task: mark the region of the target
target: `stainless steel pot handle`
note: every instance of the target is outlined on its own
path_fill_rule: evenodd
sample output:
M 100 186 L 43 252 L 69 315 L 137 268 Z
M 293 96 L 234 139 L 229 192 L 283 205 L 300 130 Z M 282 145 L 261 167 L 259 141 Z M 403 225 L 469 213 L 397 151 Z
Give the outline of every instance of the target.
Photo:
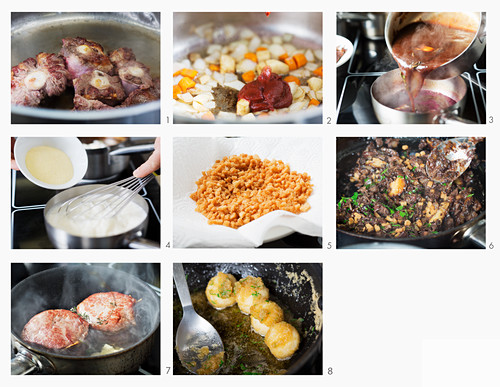
M 436 115 L 433 119 L 433 123 L 438 124 L 476 124 L 478 123 L 458 116 L 456 111 L 452 111 L 454 112 L 448 112 Z
M 129 249 L 130 248 L 135 249 L 159 249 L 161 245 L 157 242 L 153 241 L 143 238 L 138 238 L 133 240 L 128 244 Z
M 46 358 L 44 356 L 38 355 L 30 351 L 23 346 L 19 342 L 16 346 L 17 352 L 14 358 L 11 359 L 11 375 L 23 375 L 30 374 L 36 371 L 44 370 L 44 372 L 49 373 L 54 373 L 55 369 L 54 365 Z
M 143 144 L 141 145 L 137 145 L 119 148 L 116 149 L 109 152 L 109 156 L 126 155 L 134 154 L 139 153 L 143 153 L 150 152 L 154 151 L 154 144 Z

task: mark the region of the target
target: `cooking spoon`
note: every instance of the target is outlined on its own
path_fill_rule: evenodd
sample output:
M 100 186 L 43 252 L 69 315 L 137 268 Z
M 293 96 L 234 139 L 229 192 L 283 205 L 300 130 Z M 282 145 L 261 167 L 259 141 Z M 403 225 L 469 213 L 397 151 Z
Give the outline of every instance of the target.
M 193 307 L 182 263 L 174 263 L 173 268 L 173 275 L 177 290 L 183 309 L 183 316 L 178 328 L 176 336 L 176 347 L 179 358 L 184 366 L 191 372 L 197 374 L 210 374 L 215 373 L 223 362 L 224 354 L 224 349 L 222 341 L 216 329 L 206 320 L 197 314 Z
M 428 176 L 433 180 L 440 183 L 450 183 L 462 175 L 469 166 L 475 153 L 475 147 L 478 142 L 483 140 L 483 138 L 467 138 L 454 138 L 443 141 L 431 151 L 426 163 L 426 171 Z

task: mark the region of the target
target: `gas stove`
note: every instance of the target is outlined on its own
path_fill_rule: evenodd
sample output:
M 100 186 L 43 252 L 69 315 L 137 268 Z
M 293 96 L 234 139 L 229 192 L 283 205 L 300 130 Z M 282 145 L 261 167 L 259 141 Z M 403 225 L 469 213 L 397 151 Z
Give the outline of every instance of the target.
M 378 124 L 377 120 L 372 107 L 370 92 L 370 87 L 375 80 L 386 72 L 398 68 L 388 49 L 384 39 L 375 40 L 366 38 L 359 29 L 352 26 L 346 30 L 346 38 L 353 42 L 354 53 L 347 63 L 337 70 L 337 124 Z M 461 117 L 479 124 L 486 124 L 486 49 L 480 58 L 469 71 L 462 74 L 467 86 L 466 105 Z
M 48 237 L 45 229 L 43 211 L 48 200 L 60 192 L 42 188 L 32 183 L 19 172 L 13 170 L 11 178 L 11 247 L 15 249 L 37 249 L 54 248 Z M 160 187 L 158 182 L 154 179 L 138 193 L 147 201 L 149 209 L 149 217 L 147 231 L 145 238 L 152 241 L 160 242 Z M 119 175 L 112 180 L 117 181 L 132 175 L 133 170 L 144 161 L 144 156 L 140 154 L 131 155 L 129 166 Z M 81 184 L 96 183 L 96 181 L 88 181 Z M 112 181 L 102 181 L 102 183 L 109 183 Z

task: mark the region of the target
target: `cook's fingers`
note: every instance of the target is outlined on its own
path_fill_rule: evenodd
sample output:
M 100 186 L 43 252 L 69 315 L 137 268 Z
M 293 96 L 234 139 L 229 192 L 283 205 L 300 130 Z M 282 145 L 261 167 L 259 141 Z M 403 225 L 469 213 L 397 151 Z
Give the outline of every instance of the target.
M 140 178 L 145 176 L 155 171 L 160 168 L 161 159 L 160 154 L 160 140 L 158 137 L 155 142 L 155 149 L 147 161 L 137 168 L 133 173 L 134 176 Z

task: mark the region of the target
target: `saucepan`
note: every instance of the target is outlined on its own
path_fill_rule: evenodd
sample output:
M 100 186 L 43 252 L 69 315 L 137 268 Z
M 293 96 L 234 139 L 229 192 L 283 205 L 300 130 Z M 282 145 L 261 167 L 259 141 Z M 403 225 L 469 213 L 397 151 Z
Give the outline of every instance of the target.
M 227 44 L 224 28 L 227 24 L 235 27 L 238 31 L 247 28 L 260 35 L 267 36 L 281 35 L 288 33 L 293 35 L 293 43 L 301 47 L 306 47 L 314 50 L 322 48 L 322 14 L 317 12 L 272 12 L 267 16 L 262 12 L 179 12 L 174 14 L 173 25 L 174 36 L 173 51 L 173 61 L 179 61 L 187 57 L 190 53 L 203 51 L 210 43 Z M 286 114 L 259 118 L 257 123 L 317 123 L 322 121 L 322 108 L 317 109 L 308 109 L 297 112 L 291 112 Z M 216 41 L 210 42 L 197 35 L 194 30 L 202 26 L 206 26 L 213 24 Z M 207 121 L 194 119 L 180 114 L 174 114 L 175 123 L 207 123 Z M 221 121 L 217 120 L 214 122 L 235 122 L 233 121 Z
M 159 244 L 155 242 L 144 239 L 146 233 L 148 222 L 149 207 L 145 199 L 136 192 L 131 200 L 146 212 L 146 217 L 141 223 L 125 232 L 114 235 L 102 237 L 86 237 L 73 235 L 62 229 L 52 226 L 47 220 L 47 213 L 55 206 L 67 200 L 96 188 L 104 186 L 103 184 L 91 184 L 87 185 L 74 187 L 59 193 L 50 199 L 47 203 L 44 210 L 44 221 L 47 234 L 54 247 L 67 249 L 78 248 L 159 248 Z
M 13 13 L 11 17 L 11 66 L 15 66 L 22 61 L 41 52 L 58 53 L 61 48 L 62 39 L 68 37 L 83 37 L 100 43 L 106 51 L 122 47 L 132 48 L 138 60 L 150 67 L 151 73 L 154 77 L 160 76 L 160 13 L 148 12 L 144 13 L 126 12 L 66 12 L 32 13 L 24 12 L 22 13 Z M 108 110 L 79 112 L 71 111 L 72 97 L 67 101 L 61 99 L 58 106 L 51 108 L 16 106 L 11 106 L 11 117 L 12 123 L 160 123 L 160 100 L 130 107 Z
M 476 31 L 474 38 L 467 48 L 458 56 L 432 71 L 426 77 L 429 79 L 441 80 L 458 76 L 470 68 L 481 57 L 486 45 L 486 14 L 483 12 L 392 12 L 388 15 L 385 27 L 385 39 L 388 48 L 392 56 L 392 44 L 397 33 L 407 25 L 421 21 L 446 25 L 454 25 L 467 30 Z
M 135 276 L 122 271 L 95 265 L 64 265 L 31 275 L 16 285 L 11 291 L 11 339 L 16 355 L 11 361 L 11 374 L 41 373 L 46 374 L 124 374 L 135 372 L 148 357 L 154 344 L 155 334 L 159 327 L 160 319 L 160 305 L 159 298 L 153 288 Z M 110 345 L 118 341 L 127 344 L 117 345 L 123 349 L 109 354 L 102 354 L 91 352 L 95 349 L 86 342 L 73 346 L 69 351 L 57 352 L 24 341 L 20 335 L 24 326 L 34 315 L 48 309 L 70 309 L 93 293 L 115 291 L 130 295 L 138 301 L 134 307 L 136 324 L 127 331 L 127 337 L 123 338 L 123 334 L 101 337 L 95 348 L 100 353 L 100 346 L 105 343 Z
M 321 373 L 322 335 L 322 305 L 323 301 L 322 284 L 322 265 L 315 263 L 288 263 L 284 264 L 262 263 L 183 263 L 188 285 L 194 301 L 194 306 L 198 313 L 211 322 L 217 330 L 223 340 L 226 353 L 225 362 L 219 374 L 247 374 L 255 367 L 271 367 L 273 362 L 283 373 L 285 369 L 287 374 L 296 374 Z M 247 341 L 262 341 L 261 337 L 251 331 L 249 317 L 244 317 L 240 323 L 234 322 L 234 318 L 241 318 L 242 314 L 235 305 L 226 311 L 237 315 L 230 321 L 224 318 L 212 320 L 211 313 L 220 313 L 210 306 L 204 294 L 208 281 L 220 271 L 231 274 L 238 280 L 250 275 L 262 278 L 265 286 L 269 288 L 270 298 L 280 305 L 286 312 L 285 316 L 290 315 L 295 321 L 288 321 L 293 324 L 300 323 L 299 331 L 301 342 L 298 350 L 289 360 L 281 361 L 271 358 L 265 364 L 261 353 L 247 353 L 238 348 L 237 340 L 242 336 Z M 175 290 L 174 293 L 174 336 L 182 315 L 182 309 Z M 189 374 L 175 355 L 174 364 L 174 374 Z M 264 347 L 259 347 L 256 351 L 269 351 Z M 235 335 L 233 330 L 241 330 L 241 334 Z M 237 336 L 234 342 L 229 341 L 231 336 Z M 196 298 L 201 293 L 202 300 Z M 198 301 L 202 302 L 201 307 Z
M 441 80 L 436 80 L 426 79 L 422 88 L 422 92 L 429 91 L 453 99 L 455 103 L 445 109 L 421 113 L 398 110 L 399 104 L 398 95 L 406 95 L 406 89 L 405 84 L 399 69 L 395 69 L 388 72 L 377 78 L 372 85 L 370 90 L 373 109 L 376 116 L 379 122 L 385 124 L 422 124 L 445 123 L 476 123 L 460 117 L 465 106 L 467 91 L 467 87 L 465 81 L 460 77 Z
M 80 141 L 86 145 L 86 151 L 88 159 L 88 167 L 83 179 L 89 181 L 97 181 L 114 178 L 122 172 L 128 165 L 130 159 L 130 155 L 138 153 L 146 153 L 154 150 L 153 140 L 149 139 L 145 140 L 132 140 L 126 137 L 103 138 L 99 137 L 79 137 Z M 104 145 L 94 148 L 87 145 L 95 141 L 99 141 Z

